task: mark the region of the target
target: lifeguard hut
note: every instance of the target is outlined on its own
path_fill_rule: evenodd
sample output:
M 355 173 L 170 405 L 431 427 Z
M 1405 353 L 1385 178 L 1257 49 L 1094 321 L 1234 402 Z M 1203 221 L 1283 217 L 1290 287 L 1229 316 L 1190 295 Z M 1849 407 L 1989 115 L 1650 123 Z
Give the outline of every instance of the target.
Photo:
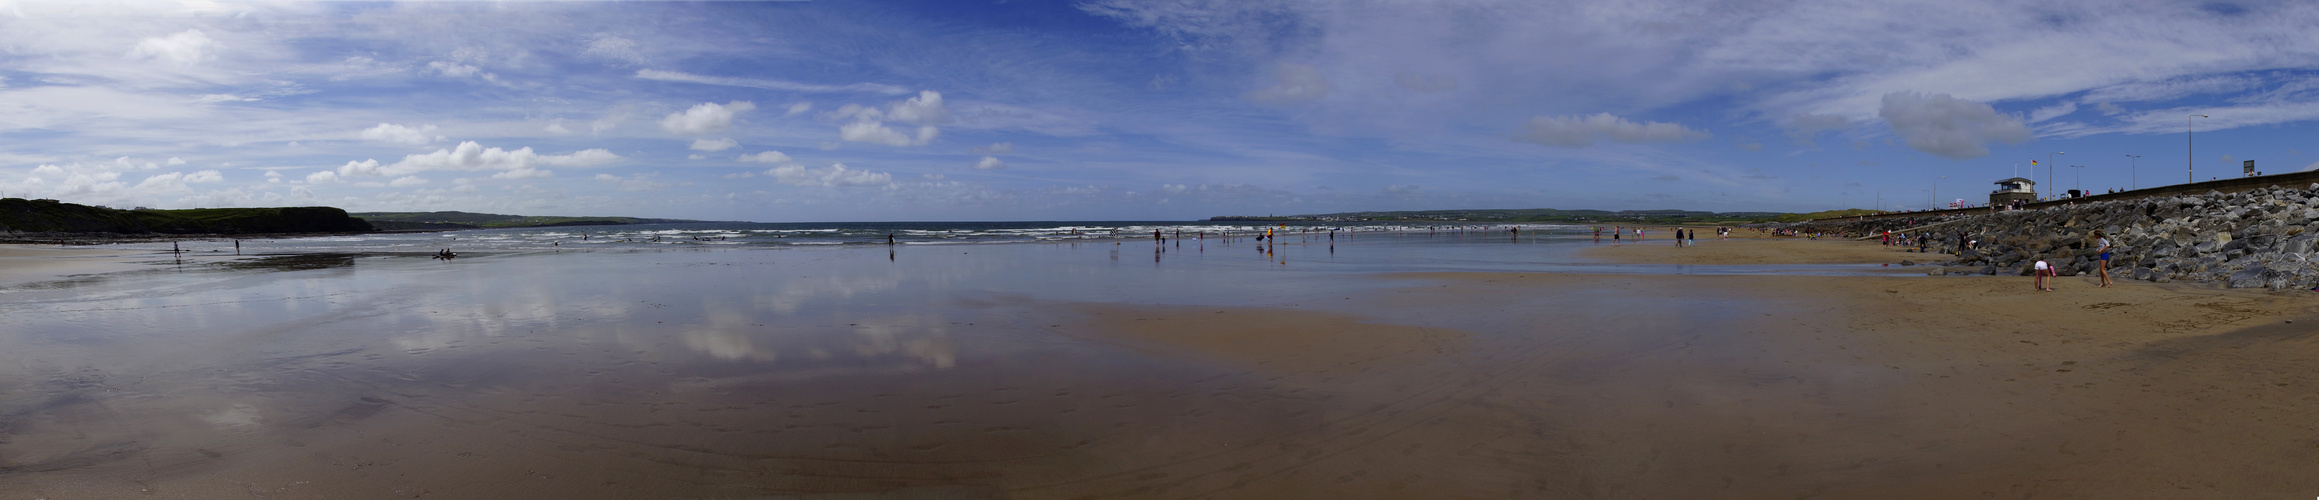
M 1989 200 L 1990 206 L 2002 206 L 2017 200 L 2032 202 L 2037 201 L 2037 195 L 2034 189 L 2035 181 L 2025 178 L 2016 177 L 1994 182 L 1999 187 L 1990 194 Z

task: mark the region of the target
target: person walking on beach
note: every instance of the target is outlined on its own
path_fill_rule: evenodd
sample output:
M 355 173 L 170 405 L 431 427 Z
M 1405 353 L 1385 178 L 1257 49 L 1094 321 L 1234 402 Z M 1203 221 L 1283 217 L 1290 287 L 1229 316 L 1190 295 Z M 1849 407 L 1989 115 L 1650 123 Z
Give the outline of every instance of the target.
M 2097 239 L 2097 246 L 2099 254 L 2098 268 L 2099 272 L 2099 287 L 2109 287 L 2113 284 L 2110 275 L 2106 270 L 2111 260 L 2112 244 L 2103 231 L 2097 230 L 2092 233 Z

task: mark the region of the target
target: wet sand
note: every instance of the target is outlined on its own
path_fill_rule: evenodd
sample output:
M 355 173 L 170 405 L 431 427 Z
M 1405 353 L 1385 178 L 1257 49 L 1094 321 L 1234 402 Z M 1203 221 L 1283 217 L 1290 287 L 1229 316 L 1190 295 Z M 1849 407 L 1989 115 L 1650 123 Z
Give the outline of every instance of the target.
M 1897 264 L 1903 261 L 1924 262 L 1946 260 L 1953 257 L 1937 253 L 1915 253 L 1912 247 L 1885 246 L 1873 241 L 1855 241 L 1847 239 L 1812 239 L 1797 237 L 1768 237 L 1751 234 L 1727 240 L 1700 239 L 1697 246 L 1676 246 L 1672 237 L 1658 240 L 1597 245 L 1580 251 L 1582 256 L 1607 262 L 1632 263 L 1722 265 L 1887 264 Z M 1701 232 L 1711 236 L 1712 228 Z
M 88 275 L 135 270 L 141 268 L 135 262 L 142 260 L 166 259 L 167 255 L 157 256 L 114 249 L 98 249 L 49 246 L 0 244 L 0 287 L 53 280 L 76 275 Z
M 1320 253 L 1283 266 L 1236 248 L 1199 260 L 1122 264 L 1111 248 L 1022 245 L 890 257 L 883 251 L 494 255 L 445 264 L 416 257 L 344 257 L 256 272 L 223 269 L 24 290 L 0 314 L 0 495 L 50 498 L 176 497 L 697 498 L 800 495 L 839 498 L 1415 498 L 2299 497 L 2319 488 L 2319 429 L 2306 417 L 2319 408 L 2319 340 L 2305 328 L 2318 301 L 2301 294 L 2062 279 L 2055 293 L 2032 292 L 2027 278 L 1762 276 L 1512 273 L 1302 272 Z M 1806 241 L 1788 251 L 1840 260 L 1855 249 Z M 1617 247 L 1628 263 L 1660 258 Z

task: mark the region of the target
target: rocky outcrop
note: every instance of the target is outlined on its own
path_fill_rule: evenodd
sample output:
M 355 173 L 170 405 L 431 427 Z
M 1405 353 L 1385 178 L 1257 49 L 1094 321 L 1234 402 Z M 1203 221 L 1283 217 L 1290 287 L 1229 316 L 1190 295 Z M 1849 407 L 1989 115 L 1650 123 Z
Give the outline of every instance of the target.
M 1918 220 L 1819 221 L 1780 225 L 1802 230 L 1861 236 L 1892 230 L 1931 235 L 1934 248 L 1953 253 L 1949 266 L 1971 266 L 1987 273 L 2026 274 L 2030 264 L 2041 258 L 2058 266 L 2063 274 L 2092 273 L 2099 261 L 2093 231 L 2108 234 L 2113 246 L 2112 277 L 2162 282 L 2183 281 L 2224 283 L 2233 288 L 2308 289 L 2319 285 L 2319 262 L 2313 262 L 2319 247 L 2319 183 L 2303 189 L 2272 187 L 2241 192 L 2155 197 Z

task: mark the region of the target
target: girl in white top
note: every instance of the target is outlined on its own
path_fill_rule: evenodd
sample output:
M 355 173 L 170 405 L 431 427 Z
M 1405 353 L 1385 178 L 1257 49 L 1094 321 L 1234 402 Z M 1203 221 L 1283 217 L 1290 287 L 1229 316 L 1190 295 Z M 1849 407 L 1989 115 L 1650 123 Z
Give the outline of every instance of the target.
M 2099 263 L 2098 262 L 2100 281 L 2099 287 L 2110 287 L 2112 282 L 2107 270 L 2111 257 L 2112 246 L 2110 241 L 2102 231 L 2097 230 L 2092 234 L 2098 239 Z
M 2048 284 L 2048 276 L 2053 276 L 2055 269 L 2046 261 L 2041 259 L 2034 262 L 2034 272 L 2035 276 L 2034 285 L 2038 290 L 2048 292 L 2055 291 Z

